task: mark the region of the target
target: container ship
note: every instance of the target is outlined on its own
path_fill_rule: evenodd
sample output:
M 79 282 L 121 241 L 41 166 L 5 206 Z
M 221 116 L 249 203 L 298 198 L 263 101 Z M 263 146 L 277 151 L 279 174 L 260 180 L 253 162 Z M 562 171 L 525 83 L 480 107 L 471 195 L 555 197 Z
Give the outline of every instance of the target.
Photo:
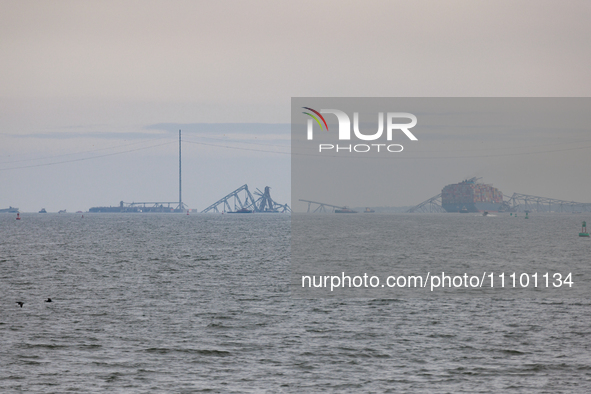
M 443 188 L 441 196 L 442 202 L 442 207 L 448 212 L 497 212 L 501 209 L 503 202 L 503 195 L 501 191 L 495 188 L 490 185 L 478 183 L 476 177 L 457 184 L 448 185 Z

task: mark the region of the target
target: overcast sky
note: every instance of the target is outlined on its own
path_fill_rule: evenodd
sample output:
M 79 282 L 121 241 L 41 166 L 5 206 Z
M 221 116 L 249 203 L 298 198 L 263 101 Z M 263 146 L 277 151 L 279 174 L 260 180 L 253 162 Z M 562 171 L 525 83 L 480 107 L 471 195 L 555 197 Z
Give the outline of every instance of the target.
M 18 0 L 0 2 L 0 209 L 15 205 L 23 211 L 87 210 L 92 206 L 135 201 L 178 201 L 178 128 L 184 129 L 183 162 L 183 200 L 192 208 L 200 210 L 246 182 L 253 189 L 271 185 L 274 198 L 281 203 L 290 201 L 290 164 L 289 147 L 290 97 L 331 96 L 432 97 L 462 96 L 589 97 L 591 90 L 590 66 L 591 4 L 587 1 L 294 1 L 68 1 L 50 2 Z M 530 168 L 527 182 L 520 179 L 519 166 L 527 167 L 526 157 L 498 173 L 484 169 L 486 180 L 509 194 L 515 191 L 528 194 L 555 193 L 544 197 L 591 201 L 590 188 L 567 186 L 590 181 L 580 174 L 564 172 L 548 178 Z M 445 184 L 473 174 L 455 166 L 449 179 L 433 180 L 427 176 L 421 186 L 407 184 L 408 194 L 391 205 L 417 203 L 438 193 Z M 573 136 L 572 141 L 584 140 L 584 136 Z

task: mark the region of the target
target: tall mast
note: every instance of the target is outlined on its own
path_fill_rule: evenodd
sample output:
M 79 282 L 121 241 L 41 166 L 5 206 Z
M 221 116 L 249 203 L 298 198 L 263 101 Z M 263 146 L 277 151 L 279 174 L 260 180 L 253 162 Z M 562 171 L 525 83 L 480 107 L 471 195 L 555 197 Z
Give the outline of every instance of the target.
M 182 195 L 182 178 L 181 173 L 182 175 L 181 169 L 182 171 L 181 151 L 181 130 L 179 130 L 179 208 L 177 209 L 183 210 Z

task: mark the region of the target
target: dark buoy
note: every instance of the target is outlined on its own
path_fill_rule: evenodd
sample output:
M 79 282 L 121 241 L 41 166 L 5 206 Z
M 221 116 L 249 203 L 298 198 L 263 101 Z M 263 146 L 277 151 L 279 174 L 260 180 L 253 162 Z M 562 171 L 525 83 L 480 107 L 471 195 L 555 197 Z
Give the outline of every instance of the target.
M 583 221 L 582 224 L 582 229 L 580 233 L 579 234 L 580 237 L 590 237 L 589 233 L 588 233 L 586 225 L 586 221 Z
M 20 215 L 20 214 L 18 211 L 17 214 L 16 220 L 21 220 Z
M 525 219 L 529 219 L 528 215 L 529 213 L 530 212 L 526 212 L 526 214 Z
M 52 302 L 51 298 L 47 298 L 49 299 L 45 300 L 45 302 Z
M 22 302 L 15 302 L 22 308 L 24 304 L 23 302 Z

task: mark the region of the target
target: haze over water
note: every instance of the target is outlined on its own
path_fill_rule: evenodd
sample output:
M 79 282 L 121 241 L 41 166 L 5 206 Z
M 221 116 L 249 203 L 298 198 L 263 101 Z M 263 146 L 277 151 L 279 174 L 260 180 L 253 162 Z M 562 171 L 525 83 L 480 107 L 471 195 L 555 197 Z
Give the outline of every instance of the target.
M 585 300 L 487 298 L 299 299 L 290 297 L 290 215 L 189 215 L 63 214 L 24 214 L 19 222 L 11 215 L 0 215 L 0 295 L 0 392 L 264 392 L 548 392 L 590 392 L 591 366 L 589 351 L 590 302 Z M 428 217 L 439 226 L 446 219 L 449 232 L 465 232 L 466 220 L 443 215 L 388 215 L 406 225 L 419 226 Z M 541 223 L 579 221 L 569 215 L 551 215 L 537 219 Z M 499 253 L 495 243 L 480 242 L 482 255 Z M 437 254 L 437 249 L 416 250 L 428 258 Z M 529 247 L 530 259 L 542 259 Z M 377 220 L 358 215 L 355 221 Z M 587 239 L 577 247 L 591 248 Z M 586 263 L 573 261 L 573 270 Z M 42 302 L 51 296 L 53 303 Z

